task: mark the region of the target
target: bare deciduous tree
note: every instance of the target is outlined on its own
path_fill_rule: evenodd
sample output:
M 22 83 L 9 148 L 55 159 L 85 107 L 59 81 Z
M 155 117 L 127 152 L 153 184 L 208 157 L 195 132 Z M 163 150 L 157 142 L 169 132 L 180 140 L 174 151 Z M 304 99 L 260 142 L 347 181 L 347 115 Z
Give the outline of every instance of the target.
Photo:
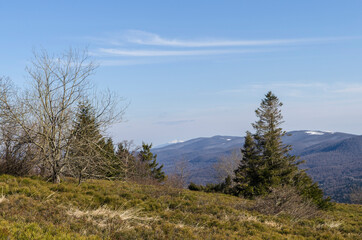
M 214 168 L 217 174 L 218 180 L 222 181 L 228 176 L 229 176 L 234 179 L 235 174 L 234 172 L 237 168 L 239 164 L 242 157 L 240 150 L 234 150 L 230 155 L 222 156 L 218 162 L 214 164 Z
M 130 141 L 125 140 L 118 144 L 118 148 L 116 152 L 117 158 L 117 160 L 115 172 L 119 172 L 115 175 L 118 175 L 125 180 L 129 180 L 138 177 L 137 171 L 144 167 L 139 162 L 137 158 L 137 153 L 140 149 L 140 147 L 139 146 L 135 146 L 135 144 L 131 141 Z
M 173 187 L 178 188 L 183 188 L 187 187 L 189 178 L 190 176 L 190 169 L 189 162 L 184 158 L 182 158 L 182 160 L 176 162 L 172 173 L 168 175 L 167 182 L 167 183 Z
M 21 129 L 17 128 L 17 126 L 13 124 L 1 124 L 0 127 L 0 173 L 21 176 L 30 174 L 36 162 L 37 155 L 35 151 L 29 143 L 25 137 L 24 139 Z
M 89 81 L 89 77 L 94 73 L 97 66 L 90 60 L 86 52 L 73 51 L 72 49 L 58 56 L 50 55 L 44 50 L 38 54 L 34 52 L 34 57 L 30 65 L 27 69 L 31 86 L 29 89 L 18 95 L 14 92 L 9 83 L 3 81 L 1 85 L 0 105 L 1 109 L 1 120 L 2 124 L 12 124 L 19 128 L 23 134 L 22 139 L 26 139 L 30 143 L 37 149 L 39 164 L 39 169 L 43 169 L 43 174 L 50 174 L 52 182 L 56 183 L 60 182 L 60 178 L 70 160 L 69 154 L 71 145 L 74 138 L 72 131 L 72 124 L 76 114 L 78 102 L 86 98 L 93 100 L 92 103 L 96 110 L 96 118 L 99 125 L 103 130 L 113 122 L 120 120 L 124 109 L 117 109 L 118 98 L 108 92 L 103 94 L 96 94 L 98 98 L 92 98 L 92 93 L 93 89 Z

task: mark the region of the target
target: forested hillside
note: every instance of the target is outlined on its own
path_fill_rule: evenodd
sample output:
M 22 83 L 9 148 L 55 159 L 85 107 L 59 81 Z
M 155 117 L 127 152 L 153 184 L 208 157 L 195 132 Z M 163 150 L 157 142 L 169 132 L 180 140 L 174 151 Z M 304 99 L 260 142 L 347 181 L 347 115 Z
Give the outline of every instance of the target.
M 292 149 L 291 153 L 301 157 L 306 162 L 300 166 L 306 168 L 313 179 L 319 183 L 327 195 L 332 196 L 332 199 L 339 202 L 349 202 L 349 194 L 352 189 L 358 186 L 362 186 L 362 157 L 361 150 L 362 146 L 361 137 L 356 135 L 344 133 L 337 133 L 318 131 L 305 131 L 292 131 L 283 137 L 283 143 L 292 145 Z M 219 181 L 218 174 L 213 166 L 222 158 L 232 155 L 233 150 L 239 153 L 244 141 L 244 137 L 226 136 L 216 136 L 209 138 L 199 138 L 154 149 L 153 152 L 157 154 L 159 162 L 165 165 L 165 170 L 168 174 L 173 172 L 178 163 L 186 163 L 189 171 L 188 180 L 199 184 L 214 183 Z

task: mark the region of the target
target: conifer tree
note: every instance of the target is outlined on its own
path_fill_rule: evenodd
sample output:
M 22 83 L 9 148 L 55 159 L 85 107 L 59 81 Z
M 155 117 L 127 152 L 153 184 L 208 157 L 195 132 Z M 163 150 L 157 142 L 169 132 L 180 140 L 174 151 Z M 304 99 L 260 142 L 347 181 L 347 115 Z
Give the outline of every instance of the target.
M 297 162 L 297 158 L 289 154 L 291 147 L 290 145 L 284 145 L 282 142 L 282 138 L 287 133 L 279 126 L 283 123 L 283 119 L 280 108 L 283 104 L 279 100 L 272 92 L 268 92 L 263 99 L 259 108 L 255 111 L 259 120 L 252 125 L 256 132 L 254 136 L 258 150 L 261 154 L 265 165 L 265 171 L 262 173 L 265 183 L 268 187 L 282 185 L 291 183 L 295 174 L 298 170 L 297 166 L 301 162 Z
M 259 120 L 252 124 L 256 134 L 247 133 L 242 151 L 243 157 L 238 168 L 235 172 L 234 182 L 236 183 L 234 190 L 237 195 L 243 195 L 247 197 L 252 197 L 269 193 L 273 187 L 289 185 L 297 188 L 300 194 L 312 200 L 319 206 L 324 207 L 328 201 L 323 199 L 323 194 L 316 183 L 313 183 L 312 179 L 306 174 L 304 170 L 300 170 L 297 166 L 303 162 L 298 160 L 297 157 L 290 155 L 291 146 L 283 144 L 282 138 L 287 133 L 279 126 L 283 123 L 283 119 L 280 108 L 282 104 L 276 96 L 272 92 L 268 92 L 262 101 L 259 108 L 255 111 Z
M 118 148 L 116 152 L 117 160 L 117 167 L 119 176 L 120 176 L 126 180 L 132 178 L 135 172 L 135 159 L 134 155 L 130 152 L 126 142 L 118 144 Z
M 68 173 L 78 178 L 79 183 L 81 183 L 82 178 L 86 178 L 92 176 L 99 177 L 103 174 L 102 171 L 105 165 L 105 152 L 103 148 L 105 147 L 105 141 L 99 130 L 99 125 L 97 124 L 94 111 L 91 105 L 86 101 L 84 101 L 79 103 L 77 116 L 74 122 L 72 134 L 73 134 L 71 147 L 69 154 L 71 160 L 68 164 Z
M 115 157 L 111 164 L 112 168 L 111 176 L 109 176 L 113 179 L 121 179 L 126 180 L 126 181 L 135 177 L 136 177 L 137 167 L 136 161 L 135 150 L 131 151 L 130 147 L 134 144 L 133 143 L 128 141 L 124 141 L 120 143 L 119 143 L 117 147 L 117 151 L 115 153 Z
M 158 166 L 157 159 L 157 154 L 154 155 L 151 151 L 152 145 L 153 144 L 150 144 L 142 143 L 142 149 L 139 154 L 139 158 L 141 162 L 145 164 L 145 172 L 143 177 L 150 177 L 159 181 L 160 182 L 164 181 L 166 178 L 166 176 L 162 169 L 163 168 L 163 164 L 160 166 Z
M 114 159 L 115 157 L 115 151 L 114 144 L 112 138 L 107 138 L 106 141 L 103 137 L 101 147 L 103 151 L 102 151 L 104 156 L 109 159 Z
M 99 177 L 102 178 L 111 179 L 109 180 L 119 179 L 119 168 L 117 164 L 118 160 L 117 156 L 112 138 L 105 138 L 103 137 L 100 141 L 98 150 L 101 157 L 101 164 L 103 166 L 98 169 Z
M 238 167 L 235 171 L 235 178 L 233 179 L 236 184 L 234 188 L 235 194 L 239 196 L 242 195 L 246 197 L 251 197 L 255 195 L 260 195 L 266 192 L 265 185 L 265 180 L 262 173 L 266 167 L 264 162 L 259 153 L 253 137 L 250 132 L 247 132 L 243 148 L 241 150 L 242 154 L 242 158 L 240 163 Z

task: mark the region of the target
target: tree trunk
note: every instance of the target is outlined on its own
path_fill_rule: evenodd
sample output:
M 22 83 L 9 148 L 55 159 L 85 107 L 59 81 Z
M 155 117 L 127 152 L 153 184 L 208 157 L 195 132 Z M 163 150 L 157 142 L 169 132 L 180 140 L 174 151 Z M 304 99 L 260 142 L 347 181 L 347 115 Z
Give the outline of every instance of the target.
M 78 187 L 81 183 L 82 175 L 82 172 L 79 173 L 78 182 Z
M 53 167 L 52 178 L 52 182 L 57 184 L 60 183 L 60 177 L 59 173 L 56 168 L 57 167 Z

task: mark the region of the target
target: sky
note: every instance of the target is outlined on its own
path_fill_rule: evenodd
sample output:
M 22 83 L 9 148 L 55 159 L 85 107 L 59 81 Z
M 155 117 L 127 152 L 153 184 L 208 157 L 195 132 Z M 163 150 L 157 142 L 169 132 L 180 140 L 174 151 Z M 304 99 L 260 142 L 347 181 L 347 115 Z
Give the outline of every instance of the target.
M 117 1 L 10 1 L 0 0 L 0 76 L 9 76 L 20 89 L 28 80 L 25 70 L 34 52 L 44 49 L 51 53 L 60 53 L 70 48 L 87 49 L 90 56 L 100 65 L 91 79 L 98 89 L 110 89 L 125 99 L 120 105 L 128 105 L 121 123 L 112 126 L 106 133 L 116 141 L 134 140 L 135 144 L 151 143 L 155 146 L 173 141 L 218 135 L 244 136 L 256 119 L 254 111 L 268 90 L 273 91 L 284 104 L 282 111 L 285 122 L 282 127 L 286 130 L 321 130 L 362 134 L 362 0 L 339 1 L 329 0 L 310 1 L 270 0 L 241 1 L 219 0 Z

